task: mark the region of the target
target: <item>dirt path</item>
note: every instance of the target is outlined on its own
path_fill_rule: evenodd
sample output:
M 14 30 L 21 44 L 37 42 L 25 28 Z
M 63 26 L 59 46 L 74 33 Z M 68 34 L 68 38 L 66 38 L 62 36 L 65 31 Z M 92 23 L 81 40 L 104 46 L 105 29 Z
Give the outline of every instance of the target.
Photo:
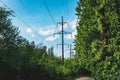
M 90 77 L 79 77 L 81 78 L 77 78 L 76 80 L 90 80 Z

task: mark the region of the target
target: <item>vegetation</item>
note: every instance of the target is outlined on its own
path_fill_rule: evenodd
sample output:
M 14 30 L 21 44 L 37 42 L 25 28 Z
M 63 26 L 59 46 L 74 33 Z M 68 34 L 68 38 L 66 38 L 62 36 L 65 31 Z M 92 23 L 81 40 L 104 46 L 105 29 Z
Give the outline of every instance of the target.
M 47 52 L 47 47 L 45 46 L 36 46 L 34 42 L 30 42 L 21 36 L 19 34 L 18 28 L 14 27 L 11 22 L 11 17 L 13 13 L 12 11 L 9 11 L 2 7 L 0 7 L 0 80 L 75 80 L 75 78 L 80 76 L 84 76 L 84 75 L 93 77 L 96 80 L 119 80 L 120 70 L 120 39 L 120 1 L 118 0 L 80 0 L 76 9 L 77 15 L 79 19 L 78 25 L 77 28 L 77 33 L 75 41 L 75 47 L 76 53 L 75 57 L 70 60 L 71 59 L 65 59 L 65 64 L 61 66 L 61 58 L 54 56 L 54 54 L 52 50 L 51 50 Z
M 12 11 L 9 11 L 4 8 L 0 7 L 0 80 L 73 80 L 73 79 L 75 76 L 75 72 L 72 64 L 74 63 L 72 62 L 68 59 L 65 60 L 65 66 L 62 66 L 61 63 L 61 59 L 58 57 L 54 56 L 54 53 L 50 51 L 49 50 L 49 54 L 47 51 L 47 47 L 45 46 L 36 46 L 34 42 L 30 42 L 26 40 L 26 39 L 19 35 L 19 33 L 18 28 L 14 27 L 11 22 L 11 17 L 13 13 Z
M 80 20 L 77 27 L 77 33 L 78 33 L 76 37 L 76 47 L 75 45 L 76 53 L 76 58 L 80 66 L 90 71 L 92 76 L 93 77 L 97 80 L 118 80 L 120 79 L 119 75 L 120 75 L 120 37 L 120 1 L 118 0 L 80 0 L 80 2 L 78 2 L 78 7 L 76 8 L 77 14 Z

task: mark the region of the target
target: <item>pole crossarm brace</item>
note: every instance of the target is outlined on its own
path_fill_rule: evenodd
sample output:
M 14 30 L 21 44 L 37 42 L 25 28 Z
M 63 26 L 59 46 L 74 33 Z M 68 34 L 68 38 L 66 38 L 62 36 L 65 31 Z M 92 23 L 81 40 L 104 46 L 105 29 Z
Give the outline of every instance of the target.
M 68 22 L 62 22 L 64 23 L 59 22 L 58 21 L 57 26 L 60 24 L 61 25 L 67 24 L 68 26 Z
M 59 45 L 64 45 L 62 44 L 57 44 L 57 49 Z M 66 45 L 68 46 L 69 49 L 69 44 L 63 44 Z
M 71 32 L 62 31 L 65 33 L 63 34 L 71 34 Z
M 71 34 L 72 37 L 72 33 L 71 32 L 67 32 L 63 31 L 64 32 L 61 31 L 57 33 L 54 33 L 53 36 L 55 36 L 57 34 L 63 34 L 61 33 L 66 34 Z

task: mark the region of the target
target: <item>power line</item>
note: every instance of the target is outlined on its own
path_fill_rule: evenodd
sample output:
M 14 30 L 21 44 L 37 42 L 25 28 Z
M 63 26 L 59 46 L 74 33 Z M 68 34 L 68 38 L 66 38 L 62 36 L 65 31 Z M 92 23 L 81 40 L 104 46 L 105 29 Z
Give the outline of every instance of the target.
M 45 38 L 41 36 L 40 36 L 38 32 L 36 31 L 28 24 L 19 16 L 15 13 L 14 13 L 18 19 L 22 22 L 28 27 L 32 29 L 37 35 L 38 33 L 38 36 L 42 38 L 43 39 Z M 1 0 L 0 1 L 6 8 L 12 10 Z
M 45 39 L 41 36 L 39 36 L 41 35 L 37 32 L 28 24 L 19 16 L 15 13 L 14 13 L 18 19 L 22 22 L 28 27 L 32 29 L 37 35 L 38 33 L 38 36 L 42 38 L 43 39 Z M 1 0 L 0 1 L 6 8 L 12 10 Z M 48 43 L 52 45 L 54 44 Z M 55 40 L 55 42 L 56 42 L 56 41 Z
M 64 8 L 63 11 L 67 19 L 67 11 L 66 8 L 67 10 L 66 6 L 65 1 L 63 1 Z
M 44 0 L 44 4 L 52 20 L 55 25 L 56 25 L 55 19 L 54 18 L 51 13 L 49 8 L 48 7 L 47 2 L 46 4 L 46 0 Z
M 28 24 L 19 16 L 15 13 L 14 13 L 17 18 L 24 24 L 28 27 L 32 29 L 32 31 L 36 33 L 37 35 L 43 39 L 44 42 L 44 37 L 43 37 L 35 30 Z M 0 1 L 7 9 L 12 10 L 1 0 Z M 48 43 L 52 45 L 54 44 Z M 54 41 L 54 42 L 58 43 L 55 41 Z
M 67 12 L 68 18 L 69 19 L 70 15 L 69 17 L 69 13 L 68 2 L 69 1 L 65 0 Z
M 64 7 L 64 11 L 66 18 L 68 18 L 69 21 L 69 15 L 68 4 L 67 0 L 65 0 L 63 1 Z
M 40 22 L 39 21 L 32 13 L 28 8 L 27 9 L 23 2 L 22 2 L 22 0 L 18 0 L 22 5 L 35 19 L 40 25 L 41 26 Z M 49 12 L 55 25 L 56 25 L 54 18 L 52 17 L 52 14 L 50 12 L 49 8 L 48 8 L 47 3 L 46 5 Z M 46 2 L 45 2 L 46 3 Z M 55 42 L 56 42 L 56 41 Z
M 18 0 L 25 9 L 30 13 L 40 26 L 42 26 L 40 23 L 40 22 L 32 13 L 24 4 L 22 1 L 23 0 Z

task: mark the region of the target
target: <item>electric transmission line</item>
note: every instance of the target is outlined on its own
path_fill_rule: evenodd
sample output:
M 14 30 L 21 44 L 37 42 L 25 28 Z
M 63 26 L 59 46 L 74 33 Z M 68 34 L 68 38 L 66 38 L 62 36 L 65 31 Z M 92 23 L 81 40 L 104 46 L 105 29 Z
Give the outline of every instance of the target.
M 43 37 L 35 30 L 28 24 L 19 16 L 15 13 L 14 13 L 17 18 L 24 24 L 28 27 L 32 29 L 33 33 L 34 32 L 40 37 L 44 40 L 44 37 Z M 1 0 L 0 1 L 4 6 L 5 7 L 10 10 L 12 10 Z
M 26 10 L 30 13 L 39 24 L 41 26 L 42 26 L 37 18 L 33 15 L 31 11 L 27 8 L 26 7 L 22 1 L 23 0 L 19 0 L 19 1 Z M 45 0 L 44 1 L 44 3 L 51 17 L 53 22 L 54 22 L 54 25 L 56 25 L 56 23 L 49 9 Z M 56 42 L 56 41 L 55 40 L 55 42 Z
M 46 0 L 44 0 L 44 4 L 52 20 L 55 26 L 56 25 L 57 25 L 53 16 L 52 17 L 52 13 L 51 13 L 49 8 L 48 7 Z
M 66 16 L 66 19 L 67 17 L 69 21 L 69 14 L 68 1 L 66 0 L 63 1 L 64 5 L 64 12 Z
M 18 0 L 21 4 L 31 15 L 42 28 L 42 25 L 41 25 L 39 20 L 38 20 L 36 16 L 34 16 L 30 10 L 26 7 L 22 1 L 23 0 Z

